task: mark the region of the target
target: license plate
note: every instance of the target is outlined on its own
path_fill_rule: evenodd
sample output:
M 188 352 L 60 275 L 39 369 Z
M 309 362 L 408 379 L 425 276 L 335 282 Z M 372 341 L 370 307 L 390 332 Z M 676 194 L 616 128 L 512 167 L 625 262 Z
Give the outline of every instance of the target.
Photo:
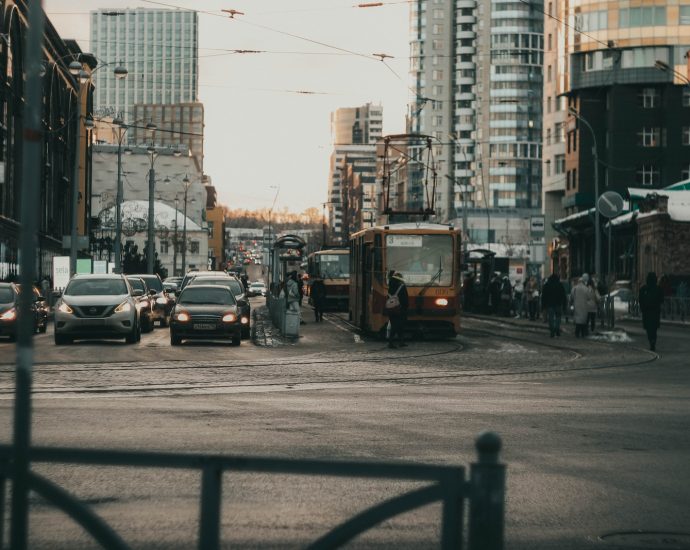
M 197 323 L 192 326 L 196 330 L 213 330 L 216 328 L 216 324 L 204 323 Z

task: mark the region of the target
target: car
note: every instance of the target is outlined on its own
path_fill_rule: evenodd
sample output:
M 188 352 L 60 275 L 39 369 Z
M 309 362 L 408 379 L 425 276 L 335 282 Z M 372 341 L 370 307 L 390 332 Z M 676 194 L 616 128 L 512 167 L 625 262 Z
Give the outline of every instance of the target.
M 54 337 L 56 346 L 72 343 L 74 339 L 89 338 L 124 338 L 126 342 L 131 344 L 139 341 L 141 337 L 141 323 L 136 298 L 144 294 L 139 290 L 133 290 L 125 276 L 120 274 L 79 274 L 72 277 L 55 306 L 54 315 Z
M 46 333 L 48 323 L 49 307 L 46 298 L 42 295 L 40 291 L 36 286 L 32 286 L 33 294 L 33 299 L 32 310 L 34 314 L 35 322 L 35 332 Z M 21 293 L 21 285 L 17 284 L 17 290 Z
M 170 340 L 172 346 L 180 345 L 184 339 L 231 339 L 232 345 L 237 346 L 241 345 L 241 316 L 234 297 L 229 288 L 216 285 L 196 284 L 187 287 L 181 291 L 173 311 L 170 326 Z
M 208 276 L 229 276 L 227 272 L 223 271 L 205 271 L 195 270 L 193 271 L 189 271 L 184 277 L 180 285 L 179 289 L 182 290 L 189 284 L 189 281 L 196 277 L 201 275 Z
M 169 322 L 171 312 L 175 302 L 174 298 L 169 290 L 165 288 L 163 283 L 157 274 L 137 274 L 133 276 L 141 278 L 146 284 L 149 290 L 149 294 L 151 298 L 153 310 L 153 322 L 158 321 L 161 327 L 166 327 Z
M 141 291 L 141 295 L 136 297 L 136 301 L 140 316 L 142 332 L 151 332 L 154 328 L 154 310 L 153 305 L 154 301 L 155 291 L 151 294 L 145 281 L 139 276 L 127 275 L 127 280 L 130 284 L 133 290 L 137 291 Z
M 249 338 L 250 332 L 251 304 L 245 295 L 244 286 L 237 278 L 233 277 L 199 276 L 189 282 L 187 286 L 189 288 L 200 284 L 209 285 L 209 284 L 222 286 L 230 289 L 234 296 L 241 315 L 240 321 L 242 326 L 242 338 Z
M 251 296 L 266 296 L 266 287 L 264 283 L 260 281 L 250 283 L 249 288 L 247 294 Z
M 21 290 L 21 285 L 12 283 L 0 283 L 0 336 L 7 336 L 10 341 L 15 341 L 17 336 L 18 327 L 19 301 L 19 294 Z M 47 302 L 36 287 L 32 287 L 33 297 L 31 305 L 31 310 L 33 318 L 33 331 L 43 333 L 47 331 L 48 307 Z

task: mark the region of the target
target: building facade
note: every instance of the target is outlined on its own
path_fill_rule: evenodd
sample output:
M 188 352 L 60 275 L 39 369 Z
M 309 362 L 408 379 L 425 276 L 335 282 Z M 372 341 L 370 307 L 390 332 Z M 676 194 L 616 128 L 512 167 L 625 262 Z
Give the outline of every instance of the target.
M 77 184 L 80 198 L 77 207 L 79 234 L 87 233 L 89 226 L 88 203 L 90 195 L 91 149 L 83 116 L 77 117 L 77 97 L 81 102 L 81 114 L 91 112 L 93 87 L 89 83 L 83 84 L 79 93 L 79 82 L 69 73 L 68 66 L 72 60 L 80 60 L 87 74 L 96 68 L 96 60 L 91 56 L 83 54 L 75 42 L 62 40 L 50 22 L 46 19 L 44 34 L 45 74 L 42 146 L 43 156 L 41 167 L 39 196 L 35 197 L 38 220 L 37 253 L 37 279 L 52 276 L 52 257 L 63 254 L 62 237 L 70 234 L 73 211 L 71 200 L 73 185 Z M 23 115 L 26 71 L 23 47 L 27 32 L 27 2 L 23 0 L 7 0 L 0 3 L 0 83 L 0 208 L 0 280 L 14 279 L 18 276 L 19 253 L 20 209 L 22 186 L 22 166 L 24 135 Z M 79 175 L 75 183 L 75 172 Z
M 135 104 L 166 104 L 196 102 L 198 98 L 198 14 L 191 10 L 171 10 L 138 8 L 121 10 L 103 9 L 91 11 L 90 35 L 93 52 L 103 62 L 123 62 L 131 75 L 125 80 L 118 80 L 108 74 L 98 75 L 94 102 L 98 116 L 131 113 Z
M 503 0 L 459 0 L 455 2 L 417 0 L 411 4 L 411 73 L 415 94 L 410 110 L 408 132 L 433 136 L 434 142 L 433 168 L 437 171 L 435 211 L 438 222 L 456 221 L 467 208 L 469 220 L 485 218 L 485 209 L 506 209 L 522 218 L 537 213 L 541 207 L 541 108 L 543 52 L 543 15 L 541 2 L 507 2 Z M 473 235 L 473 240 L 489 242 L 497 238 L 488 226 L 486 232 Z
M 331 114 L 331 131 L 334 147 L 331 155 L 328 188 L 328 199 L 327 203 L 329 216 L 330 242 L 339 244 L 348 238 L 343 216 L 351 191 L 344 184 L 344 179 L 348 169 L 347 165 L 352 163 L 354 172 L 359 174 L 361 186 L 358 192 L 358 199 L 361 205 L 361 218 L 365 223 L 374 224 L 377 216 L 376 159 L 376 144 L 382 135 L 382 127 L 383 111 L 381 106 L 368 103 L 360 107 L 338 109 Z

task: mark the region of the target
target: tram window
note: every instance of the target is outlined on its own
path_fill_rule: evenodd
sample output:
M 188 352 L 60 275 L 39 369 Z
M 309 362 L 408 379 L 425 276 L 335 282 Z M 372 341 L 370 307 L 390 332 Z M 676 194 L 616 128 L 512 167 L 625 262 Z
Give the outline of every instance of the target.
M 379 284 L 383 284 L 383 272 L 382 249 L 382 237 L 380 234 L 376 234 L 374 240 L 374 274 L 376 279 Z
M 411 235 L 389 234 L 386 238 L 386 254 L 387 270 L 393 270 L 401 273 L 408 286 L 421 286 L 425 285 L 448 286 L 452 283 L 455 269 L 454 258 L 453 238 L 449 235 Z

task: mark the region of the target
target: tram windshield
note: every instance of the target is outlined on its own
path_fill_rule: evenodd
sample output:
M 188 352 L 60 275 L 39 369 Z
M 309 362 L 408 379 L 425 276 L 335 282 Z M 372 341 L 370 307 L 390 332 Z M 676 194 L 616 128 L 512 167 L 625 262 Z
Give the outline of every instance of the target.
M 387 234 L 386 239 L 386 265 L 387 271 L 393 270 L 400 273 L 408 286 L 450 286 L 453 278 L 453 241 L 451 235 L 413 235 Z
M 333 278 L 347 278 L 350 276 L 349 269 L 349 254 L 320 254 L 318 257 L 319 273 L 324 279 Z

